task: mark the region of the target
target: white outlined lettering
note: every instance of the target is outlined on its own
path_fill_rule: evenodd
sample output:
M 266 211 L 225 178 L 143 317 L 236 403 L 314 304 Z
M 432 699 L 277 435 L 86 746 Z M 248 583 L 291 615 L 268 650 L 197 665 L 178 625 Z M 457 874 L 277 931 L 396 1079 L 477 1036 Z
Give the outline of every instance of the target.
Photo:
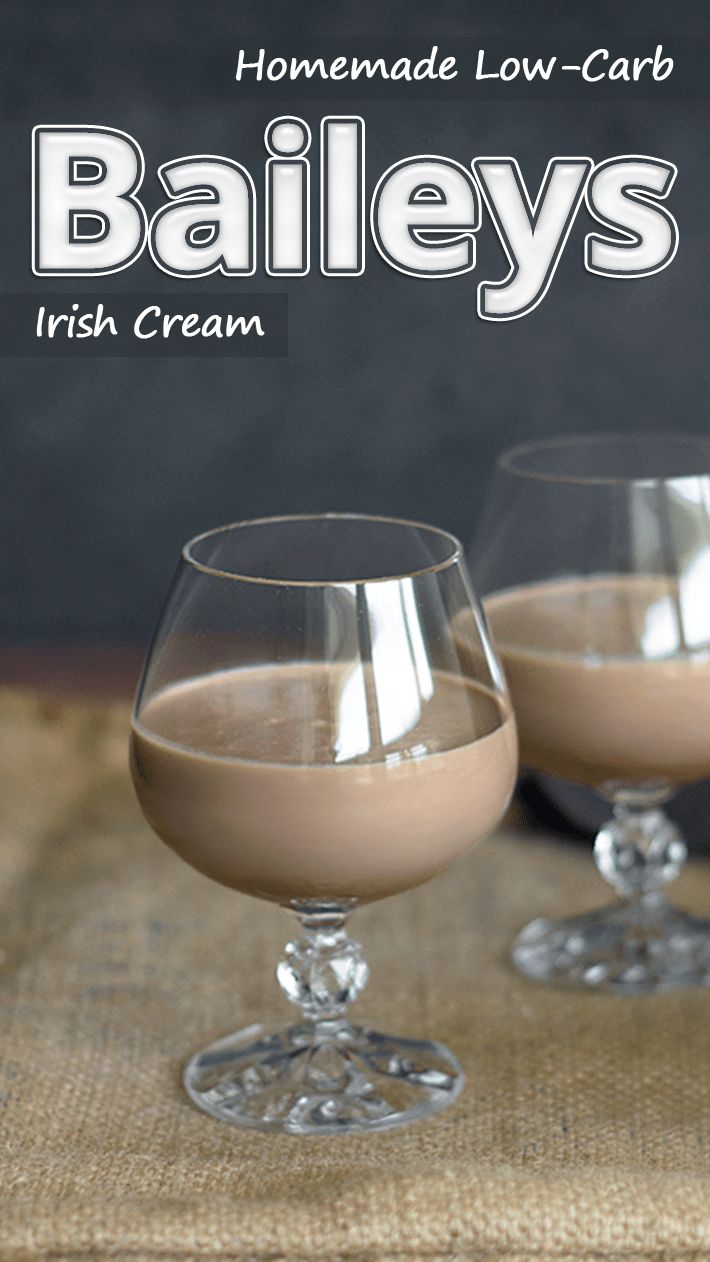
M 115 128 L 92 126 L 37 125 L 32 131 L 32 271 L 37 276 L 86 275 L 109 275 L 129 267 L 143 251 L 147 234 L 147 218 L 142 204 L 136 195 L 142 183 L 145 165 L 142 150 L 132 136 Z M 101 231 L 94 233 L 80 230 L 87 220 L 101 223 Z
M 585 237 L 585 267 L 590 273 L 616 279 L 643 277 L 657 273 L 669 265 L 677 252 L 679 237 L 678 225 L 672 214 L 658 200 L 667 198 L 678 171 L 674 164 L 642 155 L 626 155 L 612 158 L 598 164 L 591 176 L 584 196 L 590 215 L 606 228 L 613 228 L 617 235 L 613 236 L 591 233 Z
M 149 250 L 155 264 L 168 275 L 189 278 L 205 276 L 218 271 L 226 275 L 246 276 L 254 274 L 256 267 L 256 193 L 251 175 L 240 163 L 213 155 L 196 155 L 178 159 L 162 165 L 158 170 L 158 176 L 171 202 L 157 211 L 150 222 Z
M 459 275 L 475 268 L 476 253 L 475 236 L 481 221 L 481 207 L 478 188 L 469 171 L 454 160 L 436 155 L 417 155 L 393 164 L 382 175 L 375 189 L 371 206 L 371 230 L 378 251 L 390 266 L 405 274 L 430 279 Z
M 561 257 L 580 204 L 588 176 L 594 165 L 589 157 L 555 157 L 550 160 L 534 205 L 529 195 L 517 161 L 512 157 L 476 158 L 472 166 L 511 268 L 505 278 L 497 282 L 483 281 L 478 288 L 478 313 L 483 320 L 514 320 L 530 312 L 541 302 L 548 290 Z
M 320 265 L 323 275 L 346 276 L 360 275 L 364 272 L 365 224 L 365 123 L 361 116 L 326 116 L 321 121 L 321 250 Z
M 305 156 L 311 145 L 311 131 L 303 119 L 290 116 L 281 116 L 271 121 L 265 130 L 264 143 L 270 156 L 266 163 L 265 182 L 265 227 L 266 237 L 265 266 L 267 274 L 273 276 L 296 276 L 308 274 L 310 267 L 310 162 Z

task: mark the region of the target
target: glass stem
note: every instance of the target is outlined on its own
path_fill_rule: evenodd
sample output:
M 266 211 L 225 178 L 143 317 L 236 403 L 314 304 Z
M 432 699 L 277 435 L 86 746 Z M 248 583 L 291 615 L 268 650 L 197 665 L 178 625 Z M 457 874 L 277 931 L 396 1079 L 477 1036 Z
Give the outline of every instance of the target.
M 327 1025 L 332 1033 L 336 1026 L 344 1026 L 348 1004 L 360 994 L 367 983 L 369 971 L 360 945 L 348 936 L 346 922 L 350 908 L 341 905 L 310 902 L 293 906 L 301 927 L 301 935 L 286 945 L 284 956 L 277 966 L 277 978 L 286 997 L 300 1007 L 304 1020 L 318 1027 Z
M 624 899 L 642 906 L 656 905 L 663 901 L 661 890 L 679 874 L 687 855 L 687 848 L 679 830 L 661 808 L 672 792 L 667 786 L 643 786 L 628 788 L 616 786 L 605 791 L 613 806 L 613 818 L 602 827 L 596 837 L 594 851 L 596 864 L 600 873 Z

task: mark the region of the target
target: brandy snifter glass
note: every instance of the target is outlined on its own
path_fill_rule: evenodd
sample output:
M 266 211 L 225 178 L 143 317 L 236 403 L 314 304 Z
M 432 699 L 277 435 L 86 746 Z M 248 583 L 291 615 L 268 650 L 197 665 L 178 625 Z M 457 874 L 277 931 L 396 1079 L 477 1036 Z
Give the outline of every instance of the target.
M 598 871 L 620 896 L 619 902 L 592 913 L 560 920 L 537 918 L 520 933 L 513 950 L 516 966 L 533 978 L 633 994 L 710 983 L 710 924 L 671 905 L 663 893 L 687 857 L 683 837 L 663 809 L 677 787 L 710 775 L 710 441 L 696 435 L 601 433 L 526 444 L 504 453 L 499 459 L 474 548 L 474 575 L 505 670 L 517 719 L 523 763 L 534 770 L 595 788 L 610 803 L 610 818 L 597 835 L 594 850 Z
M 516 773 L 516 736 L 504 684 L 457 540 L 442 530 L 397 520 L 344 514 L 264 519 L 218 528 L 188 542 L 148 659 L 134 710 L 131 764 L 138 799 L 152 829 L 188 863 L 223 885 L 291 910 L 300 924 L 276 970 L 283 993 L 301 1012 L 295 1024 L 276 1027 L 252 1025 L 193 1056 L 183 1078 L 192 1101 L 215 1117 L 234 1124 L 298 1134 L 380 1130 L 435 1113 L 456 1097 L 463 1080 L 454 1055 L 439 1042 L 380 1033 L 349 1021 L 348 1006 L 364 988 L 369 973 L 360 947 L 346 932 L 346 917 L 356 907 L 428 881 L 494 827 L 509 801 Z M 466 634 L 453 633 L 465 612 Z

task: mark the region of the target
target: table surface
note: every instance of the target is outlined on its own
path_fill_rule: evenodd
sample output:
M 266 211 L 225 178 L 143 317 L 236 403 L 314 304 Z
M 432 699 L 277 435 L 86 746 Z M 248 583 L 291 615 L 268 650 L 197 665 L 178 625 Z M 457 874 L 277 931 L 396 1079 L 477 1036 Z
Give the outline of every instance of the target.
M 261 1020 L 292 1018 L 272 975 L 291 925 L 285 913 L 207 882 L 156 841 L 138 812 L 126 773 L 127 704 L 8 691 L 0 695 L 0 723 L 4 738 L 0 814 L 0 1251 L 1 1259 L 232 1259 L 242 1262 L 444 1262 L 491 1259 L 692 1259 L 710 1256 L 710 995 L 698 991 L 635 999 L 557 992 L 528 983 L 509 968 L 508 947 L 514 933 L 532 915 L 586 910 L 607 898 L 586 851 L 504 829 L 431 884 L 358 912 L 353 926 L 372 968 L 372 981 L 355 1012 L 376 1028 L 442 1039 L 458 1054 L 468 1085 L 456 1104 L 431 1121 L 372 1137 L 300 1140 L 225 1127 L 193 1109 L 181 1090 L 180 1069 L 187 1056 L 222 1033 Z M 696 862 L 677 883 L 676 900 L 701 913 L 710 909 L 710 869 Z

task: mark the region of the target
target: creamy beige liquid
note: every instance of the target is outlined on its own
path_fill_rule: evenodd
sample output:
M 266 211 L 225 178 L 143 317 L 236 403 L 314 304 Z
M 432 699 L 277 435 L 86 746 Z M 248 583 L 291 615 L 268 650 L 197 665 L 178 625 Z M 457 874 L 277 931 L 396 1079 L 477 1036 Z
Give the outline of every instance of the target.
M 613 780 L 631 784 L 659 779 L 678 784 L 710 775 L 710 652 L 698 634 L 695 646 L 682 643 L 680 628 L 693 622 L 693 613 L 674 579 L 660 577 L 614 576 L 549 582 L 497 593 L 484 602 L 510 690 L 519 732 L 522 761 L 528 766 L 566 779 L 594 785 Z
M 387 713 L 386 692 L 379 699 L 370 674 L 340 666 L 296 663 L 222 671 L 170 686 L 150 699 L 133 728 L 131 767 L 142 809 L 155 832 L 196 869 L 233 888 L 282 902 L 306 898 L 377 899 L 427 880 L 494 827 L 510 799 L 516 774 L 517 750 L 514 722 L 493 693 L 449 674 L 434 674 L 434 694 L 414 716 Z M 389 727 L 389 739 L 382 743 L 382 728 Z

